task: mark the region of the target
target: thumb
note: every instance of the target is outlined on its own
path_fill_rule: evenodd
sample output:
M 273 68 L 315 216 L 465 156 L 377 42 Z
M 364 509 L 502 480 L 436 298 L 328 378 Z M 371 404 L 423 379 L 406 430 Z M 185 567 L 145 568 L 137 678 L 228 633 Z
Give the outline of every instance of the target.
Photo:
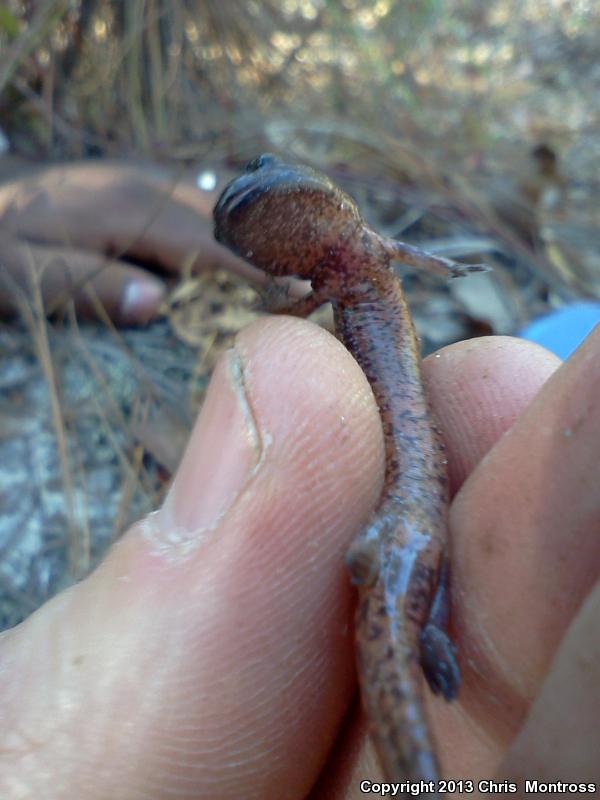
M 164 506 L 125 535 L 89 579 L 63 593 L 0 639 L 1 711 L 5 741 L 0 749 L 0 797 L 161 798 L 175 793 L 179 798 L 304 797 L 316 779 L 334 740 L 354 690 L 351 624 L 352 597 L 342 555 L 378 495 L 382 472 L 382 437 L 374 400 L 360 369 L 335 339 L 309 322 L 270 318 L 244 331 L 216 368 L 204 407 Z

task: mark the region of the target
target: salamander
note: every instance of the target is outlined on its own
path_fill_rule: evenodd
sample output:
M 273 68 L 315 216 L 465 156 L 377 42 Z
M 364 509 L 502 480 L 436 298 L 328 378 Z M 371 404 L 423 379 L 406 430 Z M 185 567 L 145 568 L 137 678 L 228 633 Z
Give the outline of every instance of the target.
M 456 696 L 461 681 L 455 647 L 447 633 L 448 595 L 447 523 L 448 483 L 444 445 L 425 393 L 421 377 L 419 345 L 399 277 L 390 266 L 392 259 L 452 277 L 482 269 L 481 265 L 460 265 L 376 233 L 364 221 L 355 202 L 326 176 L 306 166 L 285 163 L 269 153 L 250 161 L 244 174 L 226 186 L 214 209 L 215 239 L 271 276 L 294 276 L 311 281 L 311 293 L 279 310 L 304 316 L 328 301 L 333 307 L 336 333 L 362 368 L 370 384 L 380 412 L 385 444 L 385 479 L 380 499 L 367 524 L 351 545 L 347 559 L 351 577 L 359 592 L 356 619 L 357 664 L 361 692 L 376 748 L 388 780 L 437 780 L 439 769 L 423 706 L 423 672 L 432 690 L 450 700 Z

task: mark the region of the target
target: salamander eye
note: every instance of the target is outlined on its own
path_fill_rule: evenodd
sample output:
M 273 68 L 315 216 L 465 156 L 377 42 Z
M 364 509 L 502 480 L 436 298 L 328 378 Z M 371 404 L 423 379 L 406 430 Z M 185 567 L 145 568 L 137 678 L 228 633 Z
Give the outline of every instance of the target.
M 270 153 L 264 153 L 254 158 L 246 165 L 245 169 L 246 173 L 251 173 L 265 167 L 269 167 L 281 162 L 277 157 Z

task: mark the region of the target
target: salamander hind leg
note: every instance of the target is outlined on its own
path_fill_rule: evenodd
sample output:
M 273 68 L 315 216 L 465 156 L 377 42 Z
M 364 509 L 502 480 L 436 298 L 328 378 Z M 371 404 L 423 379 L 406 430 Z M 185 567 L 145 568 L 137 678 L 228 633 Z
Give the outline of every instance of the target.
M 371 586 L 376 582 L 379 575 L 381 563 L 380 548 L 386 529 L 389 525 L 389 520 L 384 516 L 378 515 L 373 517 L 370 521 L 359 533 L 351 543 L 346 556 L 346 562 L 354 585 L 366 587 Z
M 461 675 L 456 656 L 457 649 L 447 633 L 447 628 L 449 612 L 449 599 L 448 584 L 449 576 L 448 561 L 445 557 L 442 567 L 438 584 L 430 612 L 429 618 L 420 635 L 420 659 L 422 668 L 428 683 L 434 694 L 442 694 L 447 701 L 454 700 L 457 696 L 461 681 Z

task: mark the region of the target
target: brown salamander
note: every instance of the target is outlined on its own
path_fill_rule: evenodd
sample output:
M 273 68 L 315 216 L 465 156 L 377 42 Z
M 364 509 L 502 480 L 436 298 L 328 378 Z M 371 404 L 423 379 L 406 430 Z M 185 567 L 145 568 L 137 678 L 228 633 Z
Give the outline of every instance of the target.
M 307 167 L 287 164 L 268 154 L 251 161 L 244 174 L 226 187 L 214 209 L 216 239 L 272 276 L 295 276 L 312 281 L 312 293 L 285 308 L 285 312 L 304 316 L 325 302 L 332 302 L 336 332 L 365 372 L 379 407 L 385 440 L 385 480 L 380 500 L 367 525 L 352 544 L 348 556 L 349 571 L 359 590 L 356 629 L 359 681 L 379 757 L 389 780 L 437 780 L 438 768 L 422 704 L 422 670 L 432 690 L 450 700 L 457 695 L 460 679 L 454 646 L 446 634 L 447 610 L 447 525 L 448 483 L 444 447 L 422 386 L 418 342 L 399 278 L 389 266 L 392 259 L 454 277 L 483 267 L 457 264 L 377 234 L 364 222 L 354 201 L 323 175 Z

